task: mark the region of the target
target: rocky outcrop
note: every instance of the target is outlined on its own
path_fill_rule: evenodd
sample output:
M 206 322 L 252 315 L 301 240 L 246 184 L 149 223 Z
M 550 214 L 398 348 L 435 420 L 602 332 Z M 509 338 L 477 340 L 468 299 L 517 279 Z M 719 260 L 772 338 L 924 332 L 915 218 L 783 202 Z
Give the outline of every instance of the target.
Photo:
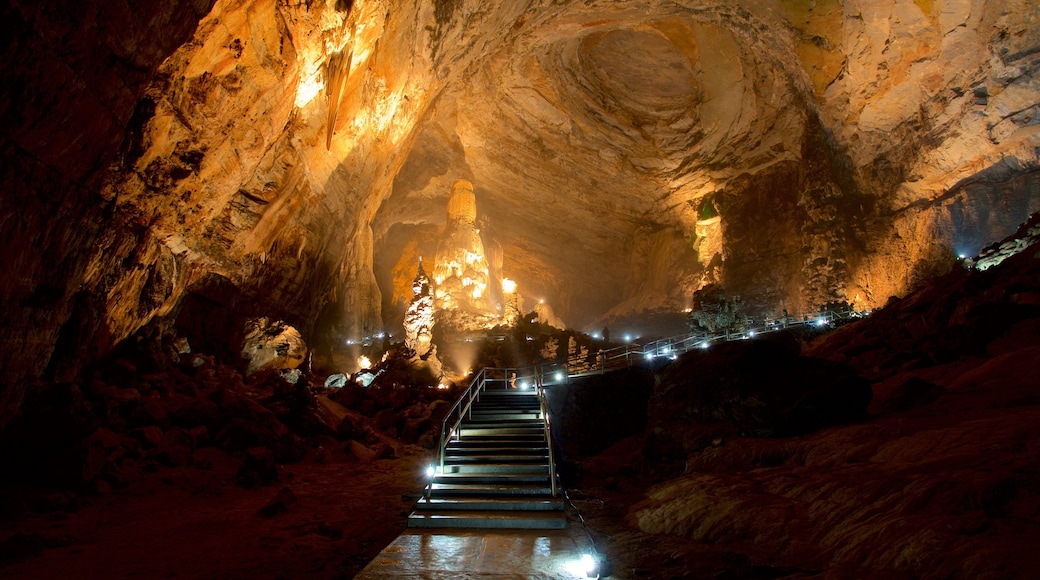
M 276 371 L 297 369 L 306 358 L 308 350 L 298 330 L 280 321 L 273 322 L 265 318 L 249 320 L 245 332 L 245 337 L 242 345 L 241 356 L 246 362 L 245 374 L 248 376 L 261 371 Z
M 649 420 L 653 430 L 652 435 L 665 452 L 675 450 L 684 455 L 710 445 L 713 440 L 738 436 L 776 437 L 806 433 L 827 426 L 844 424 L 864 419 L 872 396 L 871 385 L 851 369 L 839 364 L 798 356 L 797 350 L 774 341 L 760 340 L 715 345 L 708 351 L 692 351 L 664 371 L 649 403 Z
M 986 271 L 962 270 L 937 280 L 863 320 L 827 335 L 813 344 L 808 354 L 839 360 L 874 380 L 875 400 L 863 423 L 836 427 L 805 436 L 771 440 L 718 437 L 681 456 L 683 474 L 663 477 L 631 506 L 624 521 L 655 538 L 679 535 L 689 544 L 745 554 L 771 564 L 846 576 L 989 577 L 1028 575 L 1038 493 L 1031 476 L 1037 469 L 1036 421 L 1040 414 L 1033 370 L 1038 362 L 1040 264 L 1036 243 Z M 651 403 L 651 427 L 673 440 L 680 424 L 667 422 L 667 407 Z M 1027 240 L 1035 221 L 1022 227 L 1015 239 Z M 735 405 L 725 405 L 722 414 L 732 418 Z M 728 403 L 750 400 L 719 394 Z M 653 443 L 641 455 L 653 458 Z M 641 466 L 639 473 L 653 472 L 653 466 Z M 611 465 L 610 457 L 598 460 L 598 465 Z M 697 396 L 680 392 L 672 398 Z M 714 376 L 709 367 L 703 381 Z

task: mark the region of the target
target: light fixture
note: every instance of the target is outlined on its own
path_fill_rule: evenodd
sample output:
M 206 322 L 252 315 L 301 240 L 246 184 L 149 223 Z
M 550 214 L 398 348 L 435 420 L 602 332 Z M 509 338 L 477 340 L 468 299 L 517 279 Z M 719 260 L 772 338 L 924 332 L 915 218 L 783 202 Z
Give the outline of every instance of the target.
M 432 478 L 433 477 L 435 473 L 435 469 L 433 465 L 430 465 L 426 467 L 425 473 L 428 478 Z
M 527 390 L 529 387 L 528 383 L 526 381 L 522 381 L 520 384 L 520 388 L 523 390 Z
M 645 359 L 648 360 L 648 361 L 653 359 L 655 354 L 648 352 L 645 355 Z
M 555 380 L 558 382 L 562 382 L 564 379 L 564 375 L 563 373 L 559 371 L 555 373 Z
M 749 337 L 753 338 L 755 335 L 755 331 L 753 330 L 749 330 L 748 335 Z
M 704 349 L 708 349 L 710 345 L 710 344 L 707 340 L 703 341 L 699 344 L 700 348 Z
M 597 559 L 592 554 L 584 554 L 581 558 L 581 562 L 582 568 L 585 573 L 586 577 L 594 578 L 599 576 L 598 568 L 599 568 Z

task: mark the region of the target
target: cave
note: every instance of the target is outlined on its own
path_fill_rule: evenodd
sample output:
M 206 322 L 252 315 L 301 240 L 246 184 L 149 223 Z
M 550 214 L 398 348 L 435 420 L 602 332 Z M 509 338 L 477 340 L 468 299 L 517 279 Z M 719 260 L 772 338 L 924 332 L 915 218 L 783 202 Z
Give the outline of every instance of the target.
M 592 366 L 599 350 L 686 334 L 705 291 L 722 292 L 756 329 L 770 321 L 808 321 L 834 305 L 865 316 L 829 333 L 785 330 L 759 347 L 721 346 L 578 382 L 556 396 L 565 482 L 602 498 L 587 505 L 592 533 L 616 563 L 611 577 L 957 576 L 1010 577 L 1026 574 L 1040 507 L 1036 379 L 1040 294 L 1036 218 L 1040 208 L 1040 8 L 1031 0 L 728 0 L 720 1 L 204 0 L 120 3 L 5 2 L 0 117 L 3 179 L 0 385 L 0 571 L 18 577 L 138 574 L 237 577 L 352 577 L 402 531 L 443 416 L 480 364 L 516 367 L 581 351 Z M 837 419 L 768 423 L 774 411 L 806 408 L 741 386 L 770 380 L 757 365 L 811 376 L 812 389 L 868 389 L 859 411 Z M 732 400 L 678 395 L 705 382 L 735 385 Z M 384 356 L 402 343 L 413 350 L 419 335 L 423 351 L 409 362 Z M 735 399 L 761 410 L 730 409 Z M 91 536 L 109 518 L 111 531 Z

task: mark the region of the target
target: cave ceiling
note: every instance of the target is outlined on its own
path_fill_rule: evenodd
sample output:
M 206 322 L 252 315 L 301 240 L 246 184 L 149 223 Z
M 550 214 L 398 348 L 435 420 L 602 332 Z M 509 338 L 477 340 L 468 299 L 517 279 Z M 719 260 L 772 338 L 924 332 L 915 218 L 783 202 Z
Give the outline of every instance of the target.
M 761 310 L 813 308 L 832 298 L 874 308 L 947 264 L 952 251 L 971 251 L 1006 234 L 1040 205 L 1036 155 L 1040 142 L 1040 10 L 1033 1 L 889 0 L 580 1 L 377 0 L 289 2 L 278 0 L 197 0 L 189 2 L 144 2 L 129 11 L 86 2 L 76 10 L 59 10 L 48 3 L 13 3 L 5 9 L 16 39 L 3 50 L 7 87 L 3 103 L 5 166 L 16 202 L 3 208 L 9 267 L 23 274 L 4 283 L 5 327 L 34 329 L 3 355 L 11 376 L 36 376 L 110 347 L 152 320 L 176 317 L 187 296 L 198 296 L 240 312 L 286 318 L 314 341 L 361 335 L 383 328 L 410 286 L 417 257 L 433 251 L 452 185 L 458 178 L 472 181 L 485 248 L 501 254 L 502 270 L 529 300 L 544 299 L 568 324 L 583 327 L 660 310 L 680 311 L 700 285 L 716 280 Z

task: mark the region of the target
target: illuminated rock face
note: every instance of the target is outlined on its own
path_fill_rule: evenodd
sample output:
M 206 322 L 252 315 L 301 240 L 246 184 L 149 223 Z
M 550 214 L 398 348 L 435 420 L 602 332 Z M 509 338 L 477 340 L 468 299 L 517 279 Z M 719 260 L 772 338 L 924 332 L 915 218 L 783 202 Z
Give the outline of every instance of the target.
M 438 311 L 453 328 L 460 330 L 485 328 L 495 325 L 499 316 L 490 298 L 490 287 L 492 283 L 489 265 L 485 255 L 484 244 L 476 224 L 476 202 L 472 184 L 465 180 L 459 180 L 453 185 L 447 213 L 447 222 L 438 246 L 433 274 L 435 285 L 434 302 Z
M 305 359 L 307 352 L 306 345 L 298 330 L 280 321 L 272 322 L 265 317 L 248 321 L 245 328 L 245 337 L 242 345 L 241 356 L 248 362 L 245 374 L 249 375 L 264 370 L 287 370 L 296 369 Z
M 448 193 L 459 175 L 477 184 L 485 231 L 501 245 L 501 272 L 517 280 L 526 296 L 541 296 L 570 324 L 596 327 L 602 314 L 637 316 L 648 309 L 681 309 L 714 266 L 718 281 L 752 308 L 799 310 L 842 295 L 862 308 L 882 304 L 953 259 L 1002 238 L 1040 205 L 1037 152 L 1040 141 L 1040 8 L 1031 0 L 687 1 L 485 2 L 315 2 L 145 0 L 124 11 L 86 0 L 74 11 L 23 1 L 0 9 L 14 41 L 3 45 L 0 108 L 5 185 L 0 234 L 8 275 L 0 284 L 2 411 L 16 409 L 33 377 L 67 379 L 153 319 L 169 327 L 181 304 L 202 295 L 204 282 L 217 276 L 236 290 L 223 307 L 238 318 L 267 315 L 293 324 L 315 347 L 370 333 L 384 325 L 374 260 L 397 261 L 405 244 L 392 239 L 440 225 Z M 496 273 L 483 254 L 486 290 L 494 295 Z M 715 225 L 700 212 L 709 198 L 719 214 Z
M 406 311 L 404 321 L 405 343 L 408 348 L 415 352 L 416 356 L 425 361 L 432 351 L 432 331 L 435 324 L 433 296 L 430 281 L 425 272 L 420 258 L 416 276 L 413 282 L 413 297 Z

